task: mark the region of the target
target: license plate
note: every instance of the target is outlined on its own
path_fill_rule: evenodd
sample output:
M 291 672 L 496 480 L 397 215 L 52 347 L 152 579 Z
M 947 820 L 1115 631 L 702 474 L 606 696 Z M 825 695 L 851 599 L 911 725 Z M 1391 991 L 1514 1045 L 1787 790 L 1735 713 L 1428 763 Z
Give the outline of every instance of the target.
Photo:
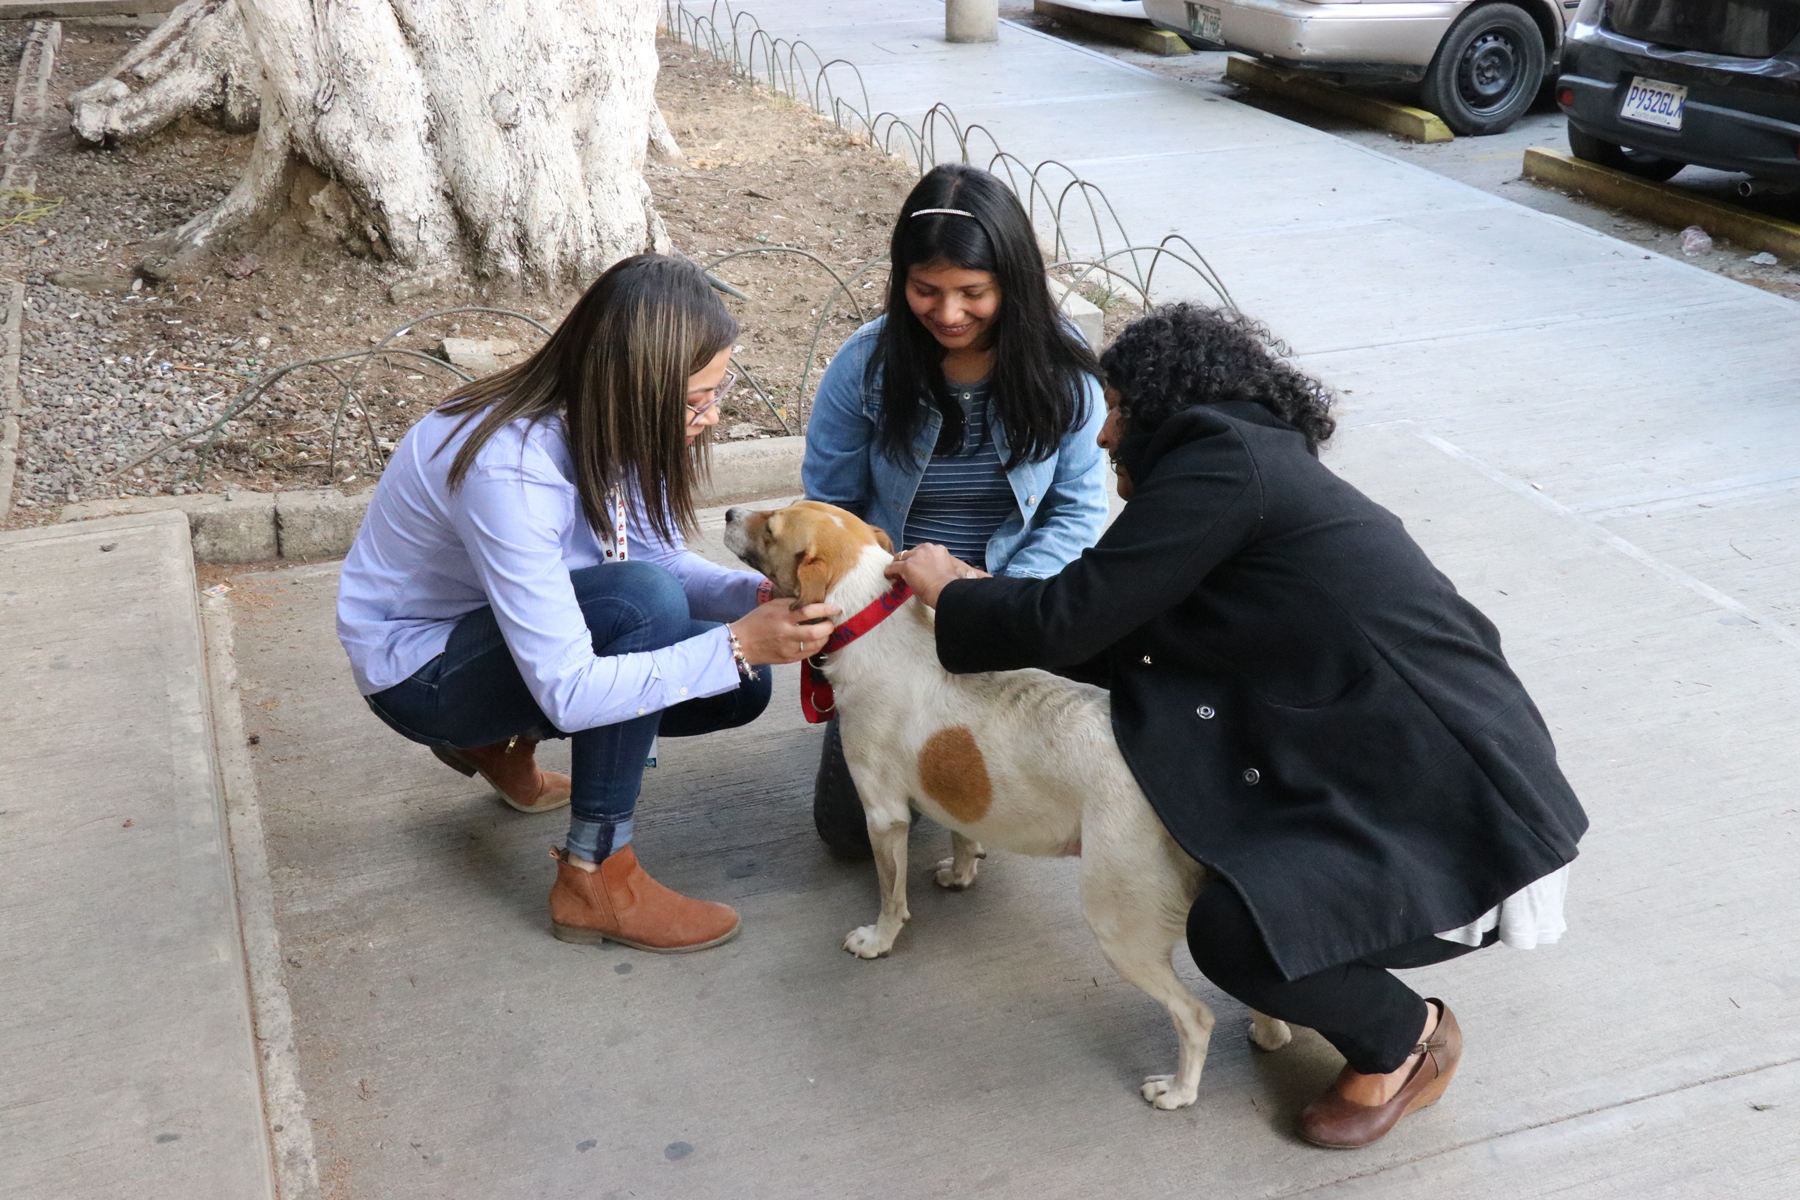
M 1621 118 L 1672 130 L 1681 130 L 1688 89 L 1684 86 L 1670 84 L 1642 77 L 1635 77 L 1626 95 L 1620 114 Z
M 1189 1 L 1186 6 L 1189 33 L 1197 39 L 1220 45 L 1224 44 L 1222 29 L 1222 14 L 1219 9 Z

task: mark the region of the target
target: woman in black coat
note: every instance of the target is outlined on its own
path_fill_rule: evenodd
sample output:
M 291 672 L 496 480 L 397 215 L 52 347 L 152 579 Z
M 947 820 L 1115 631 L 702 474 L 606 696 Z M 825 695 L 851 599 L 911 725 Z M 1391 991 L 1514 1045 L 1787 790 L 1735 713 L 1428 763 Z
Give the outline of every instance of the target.
M 1460 1033 L 1448 1008 L 1415 994 L 1388 971 L 1443 961 L 1500 939 L 1527 946 L 1559 935 L 1562 884 L 1587 820 L 1561 772 L 1546 725 L 1502 655 L 1497 630 L 1435 569 L 1398 520 L 1320 464 L 1316 447 L 1333 432 L 1326 389 L 1274 356 L 1265 330 L 1239 317 L 1175 304 L 1131 324 L 1102 358 L 1110 414 L 1100 440 L 1113 456 L 1125 509 L 1099 543 L 1051 579 L 984 579 L 937 547 L 918 547 L 894 567 L 936 611 L 938 656 L 953 673 L 1044 667 L 1109 687 L 1116 742 L 1169 832 L 1211 875 L 1188 917 L 1194 961 L 1214 984 L 1261 1012 L 1316 1029 L 1346 1056 L 1344 1074 L 1301 1115 L 1301 1134 L 1321 1146 L 1365 1146 L 1444 1091 L 1460 1054 Z

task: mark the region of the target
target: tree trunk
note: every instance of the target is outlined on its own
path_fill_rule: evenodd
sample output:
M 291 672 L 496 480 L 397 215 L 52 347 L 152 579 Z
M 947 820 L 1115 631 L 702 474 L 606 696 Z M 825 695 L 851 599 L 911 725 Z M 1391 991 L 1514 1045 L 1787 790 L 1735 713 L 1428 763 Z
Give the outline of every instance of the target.
M 167 23 L 117 66 L 111 77 L 70 97 L 76 132 L 93 141 L 142 136 L 189 112 L 242 122 L 244 71 L 260 73 L 257 135 L 247 173 L 223 202 L 152 244 L 142 265 L 152 275 L 173 275 L 269 226 L 292 206 L 306 228 L 427 277 L 467 272 L 553 283 L 583 283 L 619 257 L 667 243 L 642 173 L 647 152 L 679 156 L 654 104 L 656 0 L 187 0 Z M 124 78 L 148 84 L 133 94 Z

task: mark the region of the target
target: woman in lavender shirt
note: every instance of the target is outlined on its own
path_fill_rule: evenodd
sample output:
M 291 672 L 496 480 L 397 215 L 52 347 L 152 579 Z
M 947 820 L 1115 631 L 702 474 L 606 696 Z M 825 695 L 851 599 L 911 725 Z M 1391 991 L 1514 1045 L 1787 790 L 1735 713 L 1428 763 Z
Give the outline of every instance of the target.
M 341 576 L 337 627 L 362 694 L 382 721 L 466 775 L 480 772 L 513 807 L 530 812 L 573 806 L 549 904 L 556 937 L 581 942 L 608 940 L 659 952 L 698 950 L 729 940 L 740 926 L 731 907 L 688 898 L 660 885 L 642 869 L 630 844 L 634 809 L 647 756 L 657 736 L 692 736 L 752 721 L 768 704 L 769 664 L 794 662 L 820 650 L 836 609 L 769 602 L 767 579 L 714 565 L 683 547 L 681 529 L 693 529 L 694 444 L 718 419 L 718 402 L 734 381 L 727 368 L 738 326 L 696 266 L 669 258 L 643 254 L 616 264 L 589 289 L 542 349 L 523 364 L 470 384 L 406 433 L 385 470 Z M 538 769 L 533 748 L 543 737 L 572 739 L 571 777 Z

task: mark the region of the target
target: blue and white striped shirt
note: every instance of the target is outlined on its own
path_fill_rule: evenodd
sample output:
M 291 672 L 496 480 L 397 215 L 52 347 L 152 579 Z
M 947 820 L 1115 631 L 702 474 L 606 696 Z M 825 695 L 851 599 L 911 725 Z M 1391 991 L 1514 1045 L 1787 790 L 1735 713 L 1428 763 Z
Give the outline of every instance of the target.
M 970 384 L 948 383 L 951 396 L 958 401 L 964 412 L 963 443 L 950 454 L 933 454 L 919 483 L 907 515 L 903 532 L 903 549 L 930 542 L 944 545 L 954 556 L 981 569 L 986 569 L 988 543 L 1004 522 L 1018 511 L 1018 504 L 990 432 L 990 387 L 986 380 Z

